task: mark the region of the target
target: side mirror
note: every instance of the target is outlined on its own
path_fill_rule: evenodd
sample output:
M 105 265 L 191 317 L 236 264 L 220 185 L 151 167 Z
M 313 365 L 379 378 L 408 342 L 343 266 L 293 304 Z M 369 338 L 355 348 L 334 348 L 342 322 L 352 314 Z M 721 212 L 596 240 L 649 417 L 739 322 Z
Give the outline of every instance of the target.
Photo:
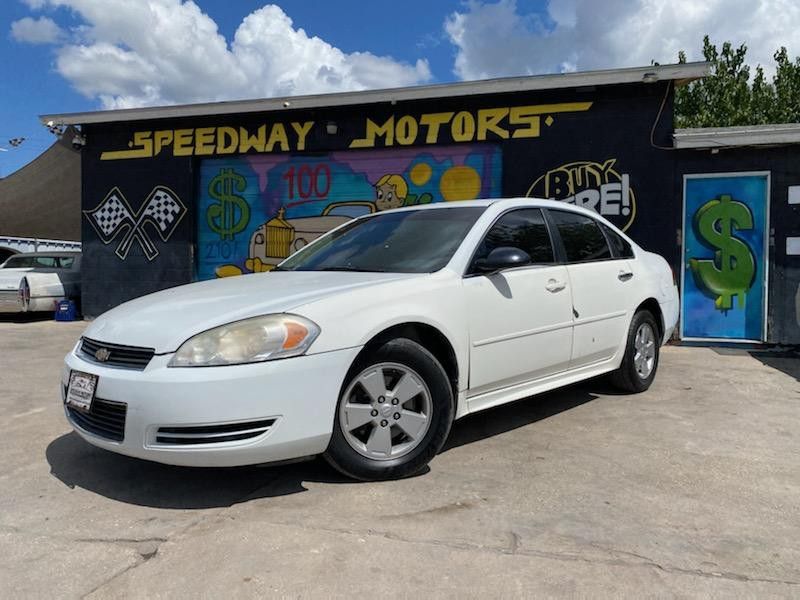
M 485 259 L 479 259 L 475 264 L 476 270 L 485 273 L 492 273 L 510 268 L 528 265 L 532 262 L 530 255 L 518 248 L 512 247 L 498 247 L 491 251 Z

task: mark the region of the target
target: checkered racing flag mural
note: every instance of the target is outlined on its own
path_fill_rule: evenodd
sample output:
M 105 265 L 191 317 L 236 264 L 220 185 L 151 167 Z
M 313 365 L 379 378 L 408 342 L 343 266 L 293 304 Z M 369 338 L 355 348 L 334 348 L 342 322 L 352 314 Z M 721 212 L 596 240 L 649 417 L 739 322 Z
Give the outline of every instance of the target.
M 148 260 L 153 260 L 159 253 L 150 236 L 150 231 L 154 230 L 164 242 L 168 240 L 187 211 L 184 205 L 173 191 L 163 186 L 156 186 L 142 205 L 138 212 L 134 212 L 119 189 L 114 187 L 96 208 L 84 213 L 104 244 L 108 245 L 123 232 L 125 232 L 115 251 L 121 260 L 125 260 L 134 241 L 138 242 Z M 146 224 L 152 225 L 152 230 L 145 229 Z

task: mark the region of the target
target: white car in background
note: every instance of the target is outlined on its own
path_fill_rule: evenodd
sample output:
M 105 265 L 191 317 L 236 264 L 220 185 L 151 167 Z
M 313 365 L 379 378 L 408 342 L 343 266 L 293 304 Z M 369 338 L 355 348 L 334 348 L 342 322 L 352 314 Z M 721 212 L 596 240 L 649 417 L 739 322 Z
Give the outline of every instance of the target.
M 671 270 L 660 256 L 644 251 L 610 223 L 588 210 L 557 202 L 531 199 L 506 199 L 435 204 L 378 213 L 352 220 L 306 246 L 268 273 L 202 282 L 166 290 L 124 304 L 94 320 L 64 362 L 62 394 L 67 418 L 84 440 L 114 452 L 170 464 L 196 466 L 227 466 L 279 461 L 320 454 L 344 474 L 363 480 L 402 477 L 418 473 L 441 450 L 455 418 L 609 372 L 622 389 L 636 393 L 648 389 L 657 372 L 660 345 L 669 338 L 678 318 L 678 297 Z
M 21 253 L 10 256 L 4 263 L 0 264 L 0 313 L 18 312 L 54 311 L 57 302 L 64 299 L 71 299 L 79 303 L 80 295 L 80 272 L 81 252 L 58 252 Z

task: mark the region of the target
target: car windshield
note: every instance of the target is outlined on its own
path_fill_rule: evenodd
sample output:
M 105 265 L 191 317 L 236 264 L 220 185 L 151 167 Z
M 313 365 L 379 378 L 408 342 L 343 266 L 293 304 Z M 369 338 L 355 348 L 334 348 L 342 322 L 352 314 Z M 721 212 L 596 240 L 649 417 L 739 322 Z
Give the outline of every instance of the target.
M 4 268 L 59 268 L 66 269 L 71 268 L 74 261 L 74 257 L 55 256 L 43 256 L 15 256 L 8 258 L 6 262 L 1 266 Z
M 279 265 L 278 270 L 315 271 L 354 271 L 420 273 L 437 271 L 446 265 L 470 229 L 485 209 L 473 207 L 451 207 L 438 209 L 401 211 L 379 214 L 354 221 L 321 238 L 315 243 L 301 250 Z

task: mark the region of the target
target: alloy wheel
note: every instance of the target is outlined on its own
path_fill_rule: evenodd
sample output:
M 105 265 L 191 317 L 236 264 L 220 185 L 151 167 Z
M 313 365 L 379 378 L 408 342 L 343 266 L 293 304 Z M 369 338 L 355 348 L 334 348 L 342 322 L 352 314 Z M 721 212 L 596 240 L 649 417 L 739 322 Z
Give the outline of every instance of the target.
M 636 372 L 641 379 L 647 379 L 653 371 L 656 353 L 655 336 L 653 329 L 649 323 L 642 323 L 637 330 L 634 341 L 634 357 L 633 361 Z
M 407 366 L 397 363 L 384 362 L 370 366 L 355 377 L 345 391 L 339 410 L 339 420 L 345 440 L 359 454 L 373 460 L 391 460 L 407 454 L 419 445 L 430 427 L 432 403 L 430 390 L 422 378 Z

